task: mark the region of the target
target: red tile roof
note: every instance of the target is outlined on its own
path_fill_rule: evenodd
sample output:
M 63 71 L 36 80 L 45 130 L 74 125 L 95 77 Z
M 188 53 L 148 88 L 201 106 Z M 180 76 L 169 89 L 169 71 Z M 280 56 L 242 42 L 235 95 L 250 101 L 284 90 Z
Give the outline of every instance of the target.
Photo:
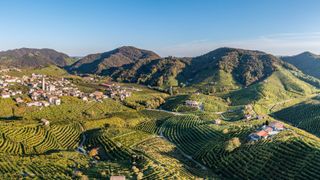
M 276 128 L 284 128 L 284 125 L 281 123 L 277 122 L 273 122 L 269 125 Z
M 273 131 L 274 130 L 270 127 L 266 127 L 268 128 L 264 129 L 264 131 L 269 132 Z
M 125 180 L 126 179 L 125 176 L 112 176 L 111 175 L 110 180 Z
M 256 132 L 256 136 L 257 135 L 261 137 L 265 137 L 268 136 L 268 132 L 267 132 L 263 130 L 261 131 Z

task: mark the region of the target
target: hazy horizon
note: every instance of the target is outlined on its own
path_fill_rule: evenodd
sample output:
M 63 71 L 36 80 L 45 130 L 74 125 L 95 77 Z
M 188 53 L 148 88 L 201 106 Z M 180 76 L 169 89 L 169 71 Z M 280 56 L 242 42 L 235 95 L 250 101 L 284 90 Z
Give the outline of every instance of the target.
M 306 1 L 290 0 L 278 1 L 274 0 L 261 2 L 250 0 L 243 2 L 233 0 L 227 1 L 170 1 L 152 2 L 144 0 L 130 1 L 123 0 L 119 1 L 64 1 L 60 0 L 48 2 L 37 0 L 24 1 L 19 0 L 0 2 L 0 18 L 3 24 L 0 35 L 0 50 L 2 51 L 24 47 L 31 48 L 50 48 L 67 54 L 71 56 L 84 56 L 89 54 L 108 51 L 121 46 L 133 46 L 154 51 L 162 56 L 197 56 L 220 47 L 229 47 L 258 50 L 277 55 L 294 55 L 305 51 L 309 51 L 316 54 L 320 54 L 320 23 L 317 18 L 320 14 L 318 9 L 320 2 L 311 0 Z

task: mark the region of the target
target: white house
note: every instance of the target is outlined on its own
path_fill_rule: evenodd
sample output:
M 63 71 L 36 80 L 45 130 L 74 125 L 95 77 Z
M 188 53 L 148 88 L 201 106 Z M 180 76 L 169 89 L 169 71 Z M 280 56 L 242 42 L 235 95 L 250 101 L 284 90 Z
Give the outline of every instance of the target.
M 2 93 L 1 96 L 3 99 L 10 98 L 10 94 L 5 92 L 6 93 Z
M 49 121 L 45 119 L 41 119 L 42 124 L 46 126 L 49 126 L 50 124 L 50 122 Z
M 200 103 L 196 101 L 190 100 L 186 100 L 185 103 L 185 105 L 192 107 L 196 107 L 199 108 L 200 107 Z

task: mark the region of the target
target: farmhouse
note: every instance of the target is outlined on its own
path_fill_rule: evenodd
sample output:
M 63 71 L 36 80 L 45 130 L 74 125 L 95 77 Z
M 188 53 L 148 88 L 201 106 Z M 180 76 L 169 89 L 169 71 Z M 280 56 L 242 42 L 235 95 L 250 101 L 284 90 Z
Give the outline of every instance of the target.
M 279 122 L 272 122 L 269 126 L 265 125 L 262 126 L 259 131 L 256 132 L 249 135 L 249 139 L 252 141 L 256 141 L 262 139 L 266 139 L 273 136 L 277 134 L 281 131 L 285 130 L 285 128 L 283 124 Z
M 42 124 L 45 126 L 49 126 L 50 124 L 50 122 L 49 121 L 45 119 L 41 119 Z
M 7 92 L 3 92 L 1 95 L 1 96 L 3 99 L 10 98 L 10 94 Z
M 19 97 L 14 99 L 16 100 L 15 101 L 18 103 L 23 103 L 24 101 Z
M 252 141 L 257 141 L 261 139 L 266 139 L 268 136 L 268 132 L 267 132 L 263 130 L 259 131 L 255 133 L 253 133 L 249 135 L 249 139 Z
M 273 129 L 277 131 L 281 131 L 285 129 L 284 125 L 282 123 L 278 122 L 272 122 L 270 125 Z
M 214 124 L 220 125 L 221 124 L 221 120 L 220 119 L 216 119 L 215 121 L 214 119 Z
M 185 103 L 185 105 L 191 107 L 200 108 L 201 105 L 202 104 L 196 101 L 190 100 L 186 100 Z
M 39 107 L 43 105 L 41 104 L 43 103 L 36 101 L 28 103 L 27 104 L 28 107 L 35 106 Z
M 42 106 L 46 107 L 50 106 L 50 103 L 46 101 L 41 101 L 42 105 Z
M 59 98 L 55 96 L 52 96 L 48 98 L 50 104 L 59 105 L 61 104 L 61 99 L 59 99 Z
M 252 115 L 248 114 L 246 114 L 245 117 L 246 120 L 250 120 L 252 117 Z
M 97 99 L 95 100 L 102 99 L 104 95 L 103 92 L 97 91 L 93 92 L 95 93 L 90 94 L 90 97 Z

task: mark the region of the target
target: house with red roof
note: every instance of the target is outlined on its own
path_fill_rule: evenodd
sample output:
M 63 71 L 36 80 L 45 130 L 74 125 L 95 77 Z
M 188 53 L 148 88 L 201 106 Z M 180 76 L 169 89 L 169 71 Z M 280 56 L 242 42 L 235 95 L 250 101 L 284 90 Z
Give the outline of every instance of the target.
M 260 128 L 260 130 L 254 133 L 252 133 L 249 135 L 249 139 L 252 141 L 256 141 L 262 139 L 268 139 L 266 138 L 271 137 L 279 133 L 279 132 L 284 130 L 285 128 L 283 124 L 279 122 L 273 122 L 268 126 L 265 125 Z

